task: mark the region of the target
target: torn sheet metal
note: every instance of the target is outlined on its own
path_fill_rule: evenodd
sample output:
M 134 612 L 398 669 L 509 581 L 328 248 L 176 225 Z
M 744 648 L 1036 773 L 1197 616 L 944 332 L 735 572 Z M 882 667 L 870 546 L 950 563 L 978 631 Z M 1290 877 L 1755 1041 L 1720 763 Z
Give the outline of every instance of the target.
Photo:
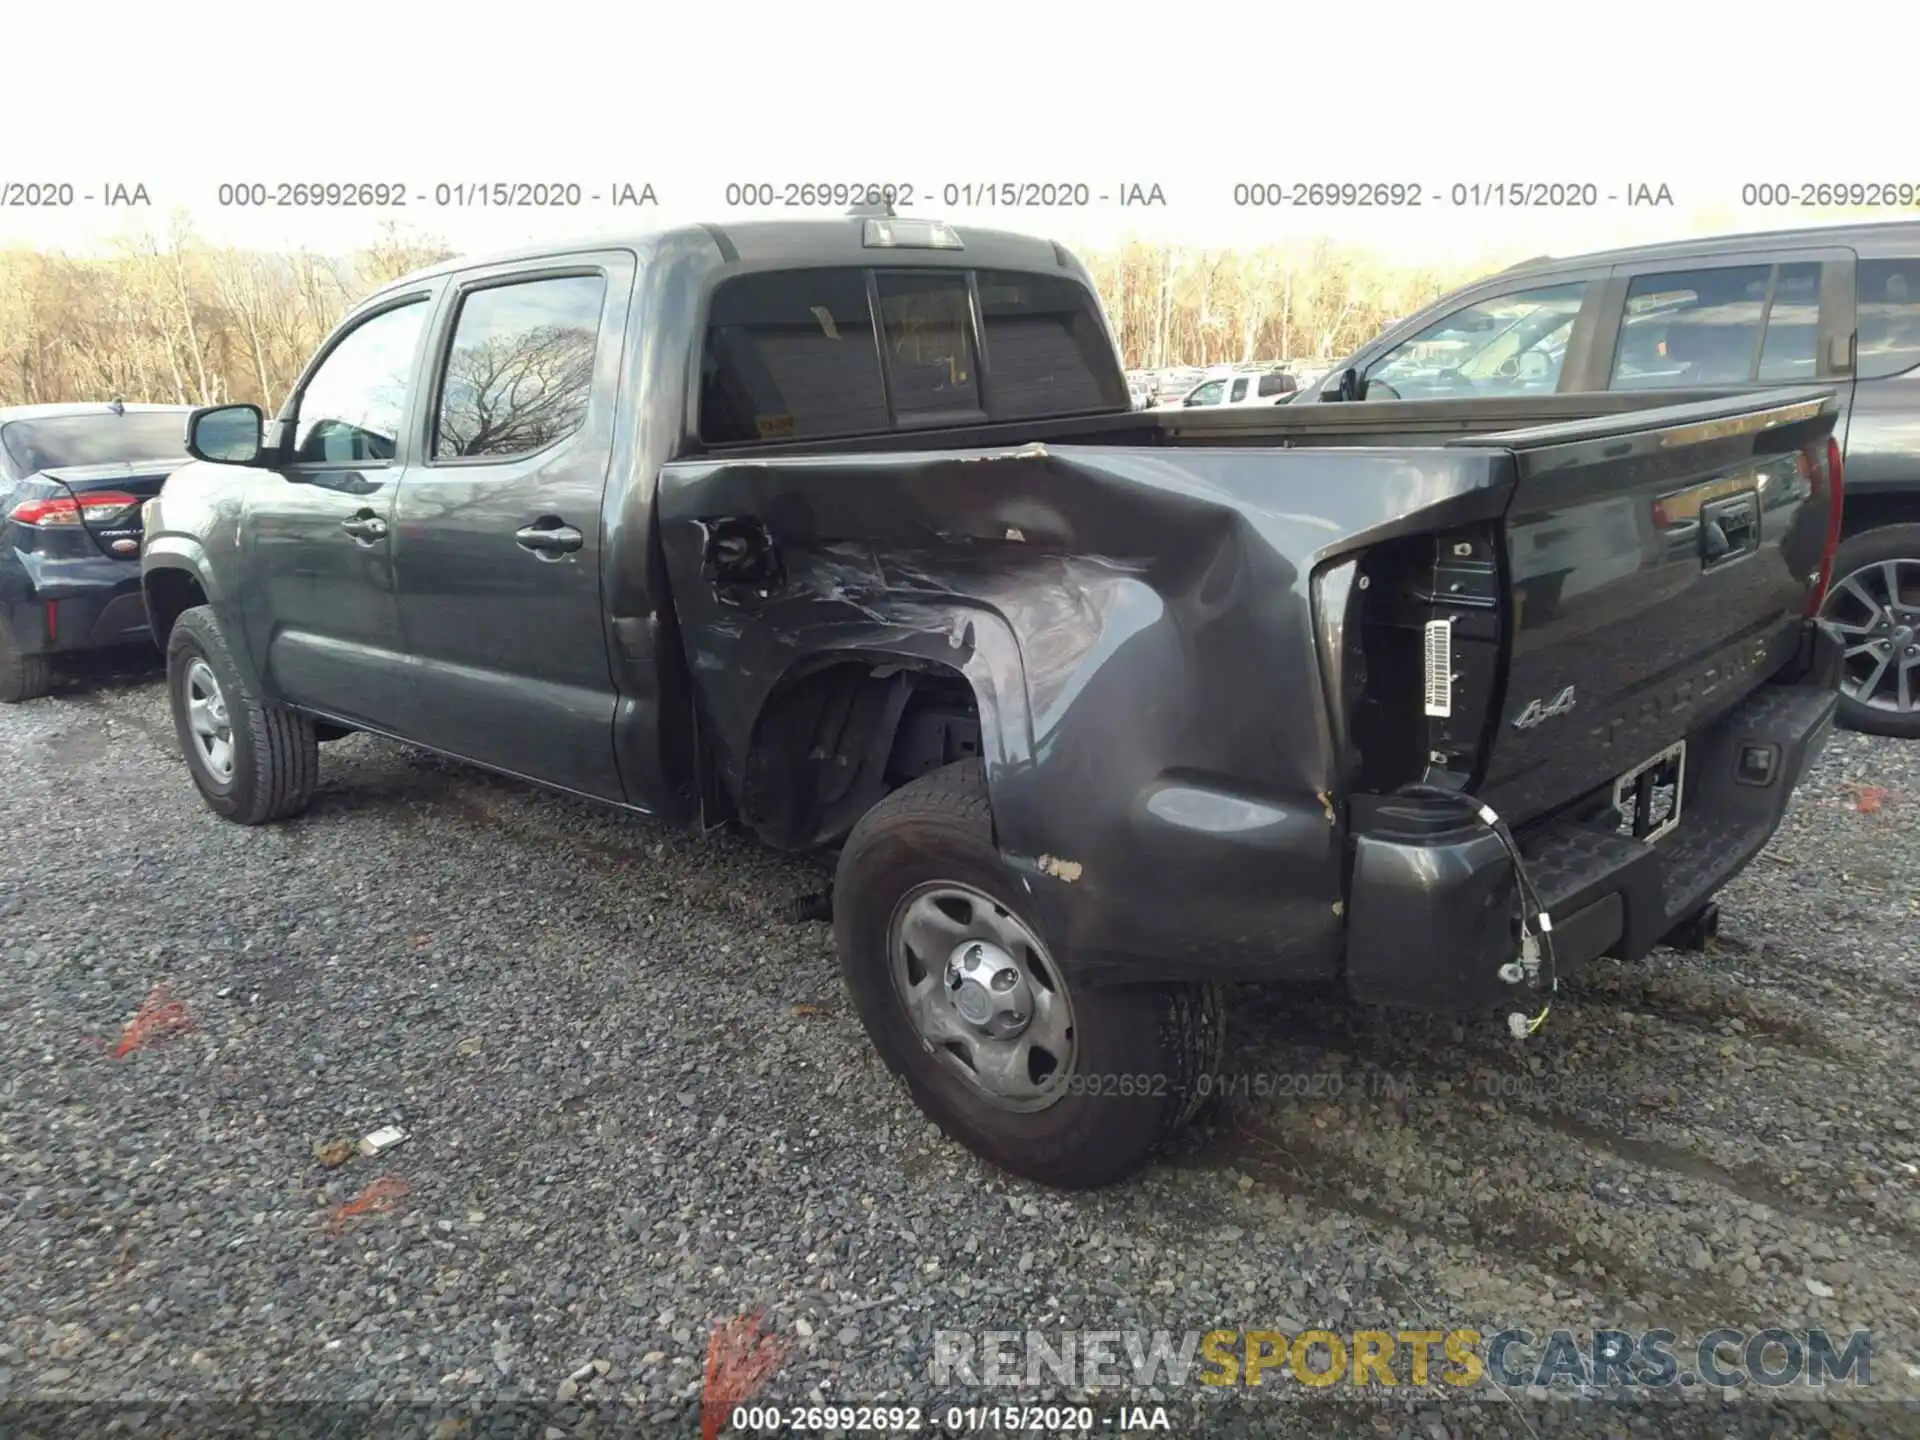
M 760 714 L 788 678 L 835 657 L 960 675 L 976 697 L 998 842 L 1011 861 L 1046 879 L 1034 888 L 1047 930 L 1084 964 L 1126 967 L 1129 950 L 1211 966 L 1251 951 L 1261 974 L 1315 974 L 1337 954 L 1342 833 L 1331 812 L 1339 781 L 1316 649 L 1309 580 L 1323 560 L 1382 538 L 1495 513 L 1502 496 L 1481 453 L 1438 451 L 1050 446 L 1022 450 L 678 462 L 661 474 L 658 525 L 681 634 L 724 780 L 736 795 Z M 719 594 L 708 573 L 713 536 L 761 526 L 782 579 L 763 594 Z

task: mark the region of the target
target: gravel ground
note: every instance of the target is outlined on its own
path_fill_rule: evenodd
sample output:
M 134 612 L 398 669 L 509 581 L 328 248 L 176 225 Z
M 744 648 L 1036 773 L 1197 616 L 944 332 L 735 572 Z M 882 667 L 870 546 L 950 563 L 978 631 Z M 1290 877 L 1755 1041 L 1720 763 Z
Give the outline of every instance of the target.
M 1312 1392 L 1288 1380 L 1232 1407 L 1215 1392 L 1163 1391 L 1178 1433 L 1562 1434 L 1905 1433 L 1920 1377 L 1920 1025 L 1920 746 L 1838 735 L 1771 849 L 1725 895 L 1718 948 L 1591 971 L 1524 1047 L 1493 1022 L 1460 1026 L 1266 990 L 1236 994 L 1231 1061 L 1254 1082 L 1135 1184 L 1092 1196 L 1064 1196 L 1006 1179 L 937 1135 L 872 1057 L 840 990 L 826 927 L 782 921 L 782 902 L 819 884 L 820 868 L 724 835 L 701 841 L 359 736 L 326 747 L 314 810 L 298 822 L 249 832 L 204 811 L 179 761 L 151 670 L 90 675 L 47 700 L 0 711 L 0 1016 L 0 1400 L 109 1396 L 542 1403 L 557 1434 L 603 1405 L 651 1434 L 690 1431 L 711 1327 L 759 1306 L 787 1353 L 762 1398 L 792 1402 L 1037 1400 L 1058 1392 L 935 1391 L 928 1373 L 934 1329 L 1499 1328 L 1870 1328 L 1874 1403 L 1846 1413 L 1751 1390 L 1737 1403 L 1593 1405 L 1522 1392 Z M 185 1008 L 193 1027 L 115 1058 L 123 1028 L 158 984 Z M 411 1137 L 385 1155 L 327 1166 L 318 1148 L 391 1124 Z M 385 1174 L 409 1187 L 389 1208 L 328 1226 L 329 1215 Z

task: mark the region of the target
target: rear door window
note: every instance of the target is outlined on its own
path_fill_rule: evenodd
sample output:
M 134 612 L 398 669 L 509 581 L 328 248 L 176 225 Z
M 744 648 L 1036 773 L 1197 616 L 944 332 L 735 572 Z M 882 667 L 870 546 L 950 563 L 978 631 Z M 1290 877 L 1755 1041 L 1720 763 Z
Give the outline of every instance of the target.
M 1238 378 L 1233 381 L 1228 398 L 1230 402 L 1239 402 L 1245 400 L 1249 381 L 1245 378 Z
M 494 459 L 538 451 L 574 433 L 585 419 L 591 394 L 606 281 L 603 275 L 550 277 L 474 290 L 462 299 L 441 383 L 432 453 L 435 459 L 484 457 Z
M 1760 337 L 1771 267 L 1763 264 L 1639 275 L 1629 283 L 1609 388 L 1624 390 L 1676 388 L 1745 383 L 1753 373 L 1756 345 Z
M 1920 258 L 1862 259 L 1857 266 L 1857 312 L 1858 344 L 1855 374 L 1862 379 L 1888 376 L 1909 370 L 1920 364 Z

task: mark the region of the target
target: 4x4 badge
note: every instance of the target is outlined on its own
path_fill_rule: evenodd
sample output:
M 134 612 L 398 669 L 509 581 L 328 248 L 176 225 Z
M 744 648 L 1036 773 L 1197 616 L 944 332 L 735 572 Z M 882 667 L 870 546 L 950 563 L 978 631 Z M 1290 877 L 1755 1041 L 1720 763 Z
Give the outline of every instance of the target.
M 1531 700 L 1512 723 L 1517 729 L 1530 729 L 1549 719 L 1569 712 L 1575 707 L 1575 686 L 1568 685 L 1549 701 L 1538 699 Z

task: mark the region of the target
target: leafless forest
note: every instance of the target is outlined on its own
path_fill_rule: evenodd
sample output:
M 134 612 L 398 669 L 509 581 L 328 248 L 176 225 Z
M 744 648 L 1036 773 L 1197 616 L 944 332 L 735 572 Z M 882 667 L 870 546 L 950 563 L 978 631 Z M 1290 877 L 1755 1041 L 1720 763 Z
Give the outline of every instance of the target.
M 441 244 L 390 228 L 368 247 L 348 255 L 244 250 L 210 244 L 179 220 L 168 233 L 121 241 L 111 253 L 81 256 L 19 248 L 0 250 L 0 405 L 109 398 L 174 403 L 254 402 L 277 408 L 308 357 L 346 308 L 373 287 L 450 252 Z M 1207 251 L 1136 243 L 1086 256 L 1132 368 L 1340 356 L 1393 320 L 1470 277 L 1475 267 L 1410 270 L 1364 250 L 1321 238 L 1254 250 Z

